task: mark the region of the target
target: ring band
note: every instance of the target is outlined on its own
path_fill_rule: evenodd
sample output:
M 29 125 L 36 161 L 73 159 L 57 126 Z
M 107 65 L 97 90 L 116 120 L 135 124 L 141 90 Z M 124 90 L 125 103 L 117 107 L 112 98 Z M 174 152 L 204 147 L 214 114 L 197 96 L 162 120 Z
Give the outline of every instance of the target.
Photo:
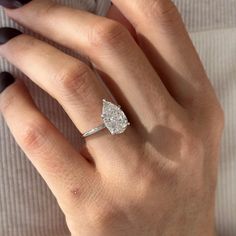
M 87 137 L 97 133 L 106 128 L 109 130 L 112 135 L 119 134 L 123 133 L 130 124 L 125 114 L 121 109 L 121 107 L 103 99 L 103 104 L 102 113 L 101 117 L 103 121 L 103 124 L 99 125 L 99 126 L 92 129 L 86 132 L 81 136 L 86 137 Z
M 103 124 L 99 126 L 88 131 L 83 134 L 83 137 L 87 137 L 96 133 L 106 128 L 107 127 Z

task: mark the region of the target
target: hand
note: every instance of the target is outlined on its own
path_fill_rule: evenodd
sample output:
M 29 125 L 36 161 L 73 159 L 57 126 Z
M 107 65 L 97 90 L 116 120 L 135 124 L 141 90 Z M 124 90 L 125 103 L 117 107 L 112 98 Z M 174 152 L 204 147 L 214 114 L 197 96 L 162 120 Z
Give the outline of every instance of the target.
M 123 134 L 111 136 L 107 130 L 86 138 L 86 146 L 79 153 L 35 106 L 23 83 L 18 80 L 1 93 L 0 102 L 1 111 L 9 127 L 17 142 L 40 173 L 56 197 L 61 208 L 65 214 L 68 226 L 73 236 L 114 236 L 118 235 L 139 236 L 193 236 L 214 235 L 214 218 L 215 192 L 220 141 L 223 127 L 223 113 L 212 87 L 188 35 L 176 7 L 168 0 L 137 0 L 133 1 L 113 0 L 113 2 L 127 18 L 132 34 L 121 22 L 78 10 L 68 8 L 48 1 L 35 0 L 20 8 L 6 10 L 7 14 L 16 21 L 56 42 L 88 56 L 95 65 L 107 86 L 127 115 L 131 124 Z M 0 54 L 16 66 L 32 80 L 60 103 L 78 129 L 82 133 L 101 124 L 102 98 L 113 102 L 113 98 L 97 78 L 93 70 L 83 62 L 66 54 L 52 46 L 29 35 L 14 33 L 9 33 L 9 29 L 2 29 L 0 35 L 3 45 L 0 46 Z M 114 19 L 116 15 L 110 12 Z M 117 11 L 116 7 L 110 11 Z M 4 78 L 11 77 L 5 74 Z

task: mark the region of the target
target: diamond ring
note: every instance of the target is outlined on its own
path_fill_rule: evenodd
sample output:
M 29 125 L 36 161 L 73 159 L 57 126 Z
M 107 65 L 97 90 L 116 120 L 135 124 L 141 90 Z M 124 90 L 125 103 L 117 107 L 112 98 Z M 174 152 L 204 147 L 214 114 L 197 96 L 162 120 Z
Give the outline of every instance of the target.
M 103 100 L 103 104 L 102 113 L 101 117 L 103 121 L 103 124 L 102 124 L 97 127 L 90 130 L 86 132 L 81 136 L 86 137 L 87 137 L 96 133 L 106 128 L 109 130 L 112 135 L 119 134 L 123 133 L 126 129 L 128 125 L 130 125 L 127 118 L 125 114 L 121 109 L 121 107 L 105 100 L 104 98 Z

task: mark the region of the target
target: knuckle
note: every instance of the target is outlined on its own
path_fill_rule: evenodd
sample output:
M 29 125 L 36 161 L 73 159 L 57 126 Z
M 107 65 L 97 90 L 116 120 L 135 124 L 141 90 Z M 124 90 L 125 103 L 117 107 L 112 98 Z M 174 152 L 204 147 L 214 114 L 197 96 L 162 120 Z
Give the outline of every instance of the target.
M 161 0 L 153 0 L 148 4 L 144 4 L 143 12 L 144 12 L 146 18 L 151 20 L 155 20 L 156 21 L 158 19 L 160 23 L 164 23 L 166 24 L 180 22 L 181 17 L 178 10 L 176 6 L 173 2 L 169 0 L 165 1 Z
M 178 166 L 176 163 L 172 162 L 164 161 L 158 158 L 151 166 L 150 163 L 142 163 L 140 167 L 136 170 L 134 175 L 129 178 L 134 183 L 133 186 L 135 186 L 131 195 L 132 202 L 135 204 L 140 205 L 140 201 L 143 202 L 152 194 L 154 188 L 160 184 L 161 182 L 167 186 L 169 186 L 173 189 L 177 186 L 177 182 Z M 145 155 L 150 155 L 149 152 Z M 138 183 L 137 181 L 138 178 Z
M 74 96 L 72 95 L 78 94 L 82 95 L 86 94 L 88 89 L 89 89 L 90 80 L 92 76 L 92 72 L 88 66 L 84 64 L 76 63 L 75 64 L 70 66 L 69 68 L 63 69 L 59 72 L 56 75 L 56 81 L 59 85 L 60 90 L 62 91 L 63 95 L 65 95 L 64 98 Z
M 109 20 L 110 21 L 106 20 L 107 21 L 96 23 L 91 29 L 88 35 L 88 39 L 91 46 L 97 48 L 104 47 L 117 47 L 120 43 L 125 42 L 126 42 L 128 37 L 129 37 L 129 33 L 127 29 L 124 26 L 117 22 Z
M 37 118 L 31 121 L 26 124 L 23 130 L 20 134 L 20 137 L 19 137 L 24 148 L 24 149 L 29 150 L 32 152 L 40 152 L 44 150 L 46 142 L 47 142 L 47 137 L 49 129 L 49 125 L 42 119 Z
M 118 209 L 120 208 L 114 206 L 114 204 L 110 203 L 102 203 L 100 204 L 95 206 L 93 205 L 88 211 L 88 222 L 89 222 L 94 226 L 101 228 L 110 224 L 110 223 L 122 218 L 122 211 Z

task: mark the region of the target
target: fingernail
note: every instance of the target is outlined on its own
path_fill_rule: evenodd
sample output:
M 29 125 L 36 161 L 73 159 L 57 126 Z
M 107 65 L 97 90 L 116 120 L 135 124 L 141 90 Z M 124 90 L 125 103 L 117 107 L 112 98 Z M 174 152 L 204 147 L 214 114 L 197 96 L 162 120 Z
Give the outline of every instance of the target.
M 15 78 L 8 72 L 4 72 L 0 73 L 0 93 L 2 93 L 7 87 L 15 82 Z
M 0 45 L 1 45 L 7 42 L 11 39 L 23 33 L 20 32 L 20 31 L 13 28 L 5 27 L 1 28 L 0 29 Z
M 2 5 L 4 7 L 12 9 L 18 8 L 26 4 L 32 0 L 0 0 L 0 5 Z

